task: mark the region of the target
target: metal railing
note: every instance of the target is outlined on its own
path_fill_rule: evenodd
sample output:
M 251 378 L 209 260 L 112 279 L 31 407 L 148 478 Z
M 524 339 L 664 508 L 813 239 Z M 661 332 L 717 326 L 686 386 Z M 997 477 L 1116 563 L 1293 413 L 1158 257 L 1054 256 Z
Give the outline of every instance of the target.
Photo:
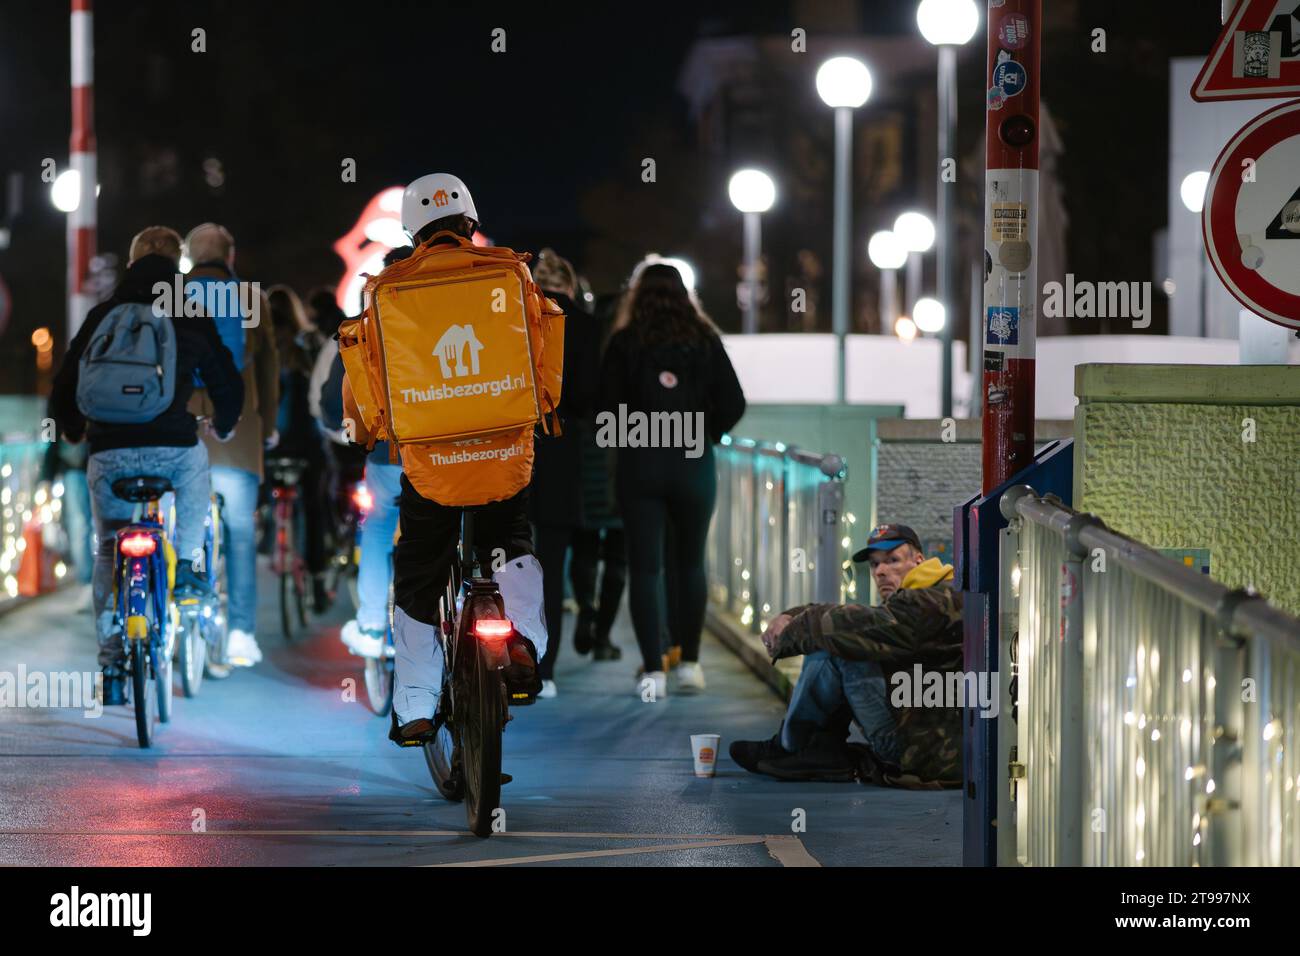
M 1000 507 L 1011 524 L 1002 534 L 1001 657 L 999 860 L 1024 865 L 1300 865 L 1300 622 L 1249 590 L 1233 590 L 1108 528 L 1100 521 L 1018 485 L 1003 496 Z
M 838 455 L 818 455 L 777 443 L 765 443 L 725 436 L 717 451 L 718 497 L 708 542 L 710 595 L 717 606 L 738 618 L 750 631 L 760 634 L 771 617 L 792 606 L 815 602 L 840 602 L 844 596 L 841 550 L 845 464 Z

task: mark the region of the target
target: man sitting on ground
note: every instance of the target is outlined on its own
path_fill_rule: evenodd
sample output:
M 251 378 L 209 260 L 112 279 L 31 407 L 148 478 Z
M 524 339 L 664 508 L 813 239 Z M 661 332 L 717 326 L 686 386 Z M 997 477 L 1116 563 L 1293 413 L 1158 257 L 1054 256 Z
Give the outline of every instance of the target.
M 745 769 L 787 780 L 847 781 L 859 777 L 879 784 L 930 789 L 960 786 L 961 721 L 959 707 L 915 707 L 913 695 L 894 674 L 913 680 L 913 665 L 942 673 L 962 670 L 962 595 L 952 588 L 953 569 L 936 558 L 925 559 L 917 533 L 905 525 L 889 524 L 874 528 L 865 547 L 854 555 L 854 561 L 869 560 L 882 603 L 878 606 L 815 604 L 792 608 L 774 618 L 762 638 L 774 660 L 803 654 L 805 659 L 781 729 L 768 741 L 735 741 L 730 748 L 731 758 Z M 864 748 L 846 743 L 850 720 L 857 720 L 867 743 Z

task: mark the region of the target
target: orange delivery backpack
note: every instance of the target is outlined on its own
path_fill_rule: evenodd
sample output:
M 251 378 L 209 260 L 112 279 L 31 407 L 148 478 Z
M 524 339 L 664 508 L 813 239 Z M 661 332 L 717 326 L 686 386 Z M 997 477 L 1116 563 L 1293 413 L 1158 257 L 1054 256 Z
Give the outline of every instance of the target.
M 503 247 L 482 247 L 446 230 L 435 234 L 406 259 L 394 263 L 365 283 L 362 314 L 339 325 L 339 347 L 356 410 L 370 449 L 377 440 L 389 440 L 394 458 L 399 452 L 407 478 L 422 496 L 449 506 L 477 505 L 512 497 L 531 481 L 534 427 L 540 423 L 550 434 L 559 434 L 558 414 L 563 368 L 564 312 L 535 285 L 526 264 L 531 257 Z

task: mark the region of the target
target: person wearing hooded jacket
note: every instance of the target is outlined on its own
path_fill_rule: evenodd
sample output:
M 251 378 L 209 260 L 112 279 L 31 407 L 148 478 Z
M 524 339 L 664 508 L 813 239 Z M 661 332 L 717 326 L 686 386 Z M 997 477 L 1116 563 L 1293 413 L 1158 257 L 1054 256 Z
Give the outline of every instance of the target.
M 113 495 L 112 483 L 119 478 L 147 475 L 168 478 L 174 488 L 176 520 L 171 540 L 177 554 L 175 587 L 202 593 L 209 590 L 203 575 L 194 569 L 191 556 L 201 551 L 210 495 L 208 453 L 198 436 L 197 421 L 187 408 L 193 389 L 193 373 L 197 370 L 208 384 L 210 407 L 209 426 L 217 443 L 232 439 L 243 403 L 244 384 L 210 317 L 173 317 L 176 344 L 175 392 L 171 405 L 153 420 L 142 424 L 112 424 L 96 420 L 92 410 L 84 416 L 77 402 L 80 360 L 102 322 L 119 303 L 157 303 L 157 285 L 171 286 L 177 274 L 181 250 L 180 236 L 168 227 L 154 226 L 140 232 L 131 242 L 127 270 L 111 297 L 92 308 L 69 346 L 52 384 L 48 411 L 64 441 L 87 440 L 90 449 L 86 473 L 98 546 L 94 558 L 92 590 L 106 705 L 125 703 L 125 648 L 120 630 L 114 627 L 114 556 L 117 530 L 131 521 L 134 505 Z
M 867 782 L 916 789 L 956 788 L 961 782 L 962 709 L 951 701 L 930 702 L 917 687 L 905 690 L 927 671 L 946 677 L 963 669 L 962 595 L 953 585 L 953 567 L 924 555 L 919 536 L 905 524 L 884 524 L 872 530 L 866 546 L 854 555 L 855 562 L 869 561 L 881 600 L 877 606 L 814 604 L 787 609 L 771 621 L 762 639 L 774 660 L 804 654 L 804 662 L 780 730 L 768 741 L 734 741 L 730 747 L 731 758 L 747 770 L 789 780 L 847 781 L 857 777 Z M 845 743 L 850 719 L 859 723 L 866 746 Z

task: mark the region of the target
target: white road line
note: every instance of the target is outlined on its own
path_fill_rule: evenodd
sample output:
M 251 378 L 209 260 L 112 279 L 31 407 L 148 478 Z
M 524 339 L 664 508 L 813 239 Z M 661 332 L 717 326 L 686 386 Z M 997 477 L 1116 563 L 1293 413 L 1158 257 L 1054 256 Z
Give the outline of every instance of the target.
M 770 855 L 785 867 L 821 867 L 820 863 L 809 853 L 797 836 L 793 835 L 770 835 L 765 838 L 765 845 Z
M 490 859 L 426 865 L 432 867 L 475 867 L 498 866 L 566 860 L 574 860 L 647 853 L 656 853 L 726 846 L 754 845 L 765 842 L 763 837 L 744 837 L 701 842 L 682 843 L 670 845 L 622 848 L 618 849 L 549 854 L 520 857 Z

